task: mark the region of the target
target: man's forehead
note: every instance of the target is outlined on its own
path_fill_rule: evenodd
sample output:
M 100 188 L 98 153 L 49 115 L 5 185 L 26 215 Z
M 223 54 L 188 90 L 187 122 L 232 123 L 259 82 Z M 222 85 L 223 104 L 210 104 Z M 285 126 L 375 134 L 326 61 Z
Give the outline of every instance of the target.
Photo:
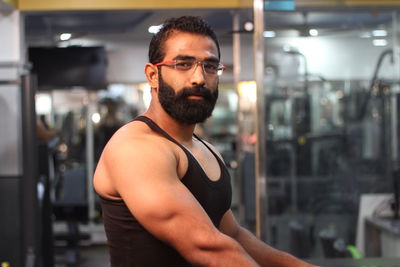
M 175 31 L 169 35 L 165 43 L 164 47 L 165 57 L 175 57 L 179 55 L 187 56 L 191 56 L 214 57 L 218 58 L 218 50 L 216 45 L 213 39 L 208 36 L 194 33 L 190 33 Z M 203 55 L 195 55 L 199 53 Z

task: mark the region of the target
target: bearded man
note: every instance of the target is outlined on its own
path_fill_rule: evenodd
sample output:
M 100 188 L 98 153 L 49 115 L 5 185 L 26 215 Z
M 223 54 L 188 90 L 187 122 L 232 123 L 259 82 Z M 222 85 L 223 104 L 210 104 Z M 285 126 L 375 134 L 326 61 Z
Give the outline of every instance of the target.
M 310 265 L 286 253 L 274 249 L 261 241 L 237 223 L 230 208 L 232 195 L 229 174 L 220 155 L 213 146 L 193 134 L 196 123 L 204 122 L 211 115 L 218 96 L 218 86 L 219 76 L 225 68 L 220 62 L 220 48 L 215 34 L 208 24 L 198 17 L 186 16 L 167 20 L 160 31 L 152 38 L 149 48 L 149 62 L 145 67 L 145 73 L 152 90 L 152 98 L 150 106 L 146 112 L 118 130 L 106 145 L 98 164 L 94 178 L 94 188 L 101 198 L 104 222 L 110 251 L 111 265 L 115 267 L 130 266 L 172 267 L 183 266 L 240 266 L 309 267 Z

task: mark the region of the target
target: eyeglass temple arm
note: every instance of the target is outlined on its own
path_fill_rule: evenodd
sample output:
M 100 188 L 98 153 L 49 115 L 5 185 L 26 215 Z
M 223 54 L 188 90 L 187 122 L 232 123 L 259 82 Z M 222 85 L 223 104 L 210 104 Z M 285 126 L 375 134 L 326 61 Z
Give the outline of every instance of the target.
M 173 64 L 177 62 L 171 60 L 169 61 L 164 61 L 154 64 L 155 66 L 159 66 Z

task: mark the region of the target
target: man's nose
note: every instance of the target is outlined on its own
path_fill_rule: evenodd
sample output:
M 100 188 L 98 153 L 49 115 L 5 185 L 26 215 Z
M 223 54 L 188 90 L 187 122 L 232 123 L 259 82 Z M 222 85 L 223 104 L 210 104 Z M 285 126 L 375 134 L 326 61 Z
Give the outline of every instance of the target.
M 206 81 L 205 78 L 205 74 L 203 69 L 203 65 L 200 63 L 196 63 L 195 67 L 194 65 L 194 70 L 191 76 L 191 84 L 194 85 L 204 85 Z

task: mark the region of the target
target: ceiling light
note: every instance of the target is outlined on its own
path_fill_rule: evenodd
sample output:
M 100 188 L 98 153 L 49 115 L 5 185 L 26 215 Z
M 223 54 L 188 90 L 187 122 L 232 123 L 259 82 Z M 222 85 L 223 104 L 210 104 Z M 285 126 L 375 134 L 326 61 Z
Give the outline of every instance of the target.
M 164 25 L 160 24 L 162 25 L 153 25 L 148 28 L 148 32 L 154 34 L 158 33 L 162 27 Z
M 276 35 L 275 31 L 264 31 L 263 34 L 264 37 L 267 38 L 272 38 L 276 36 Z
M 246 21 L 243 25 L 244 30 L 247 31 L 253 31 L 254 27 L 254 25 L 252 21 Z
M 95 113 L 93 113 L 91 117 L 93 122 L 93 123 L 97 124 L 99 123 L 101 119 L 101 115 L 97 112 Z
M 309 31 L 309 35 L 312 36 L 318 36 L 318 34 L 319 34 L 317 29 L 310 29 Z
M 72 36 L 72 34 L 70 33 L 64 33 L 60 34 L 60 37 L 59 37 L 61 41 L 65 41 L 69 40 Z
M 386 46 L 388 43 L 386 39 L 374 39 L 373 41 L 373 45 L 376 46 Z
M 387 31 L 383 29 L 378 29 L 380 30 L 374 30 L 372 31 L 372 35 L 375 37 L 383 37 L 387 36 Z

